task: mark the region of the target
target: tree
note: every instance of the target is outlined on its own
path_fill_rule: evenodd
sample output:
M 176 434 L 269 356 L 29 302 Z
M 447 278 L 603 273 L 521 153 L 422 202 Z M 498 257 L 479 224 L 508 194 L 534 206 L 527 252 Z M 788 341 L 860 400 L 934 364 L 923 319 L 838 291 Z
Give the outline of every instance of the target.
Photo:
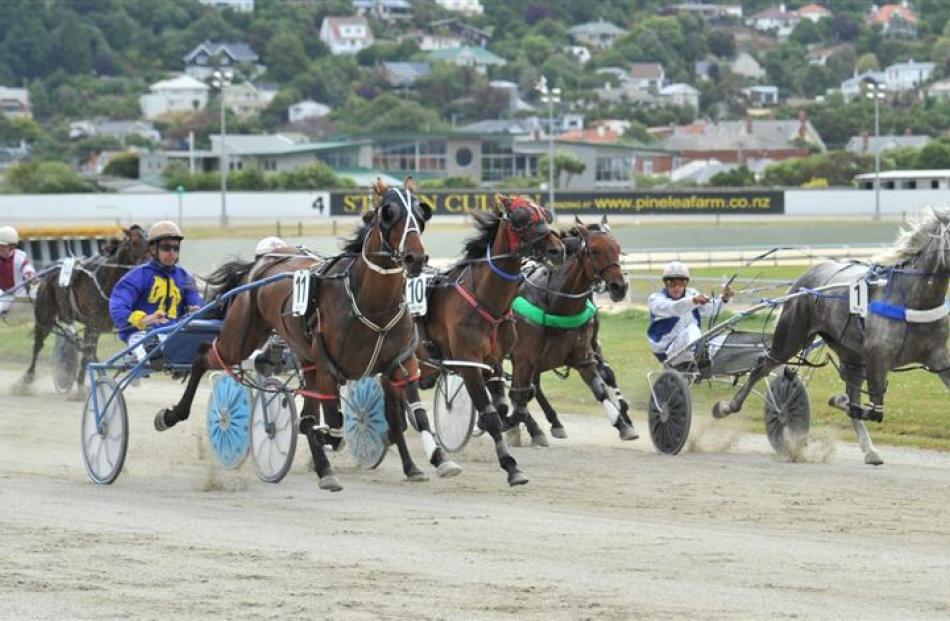
M 572 153 L 562 150 L 556 150 L 554 156 L 554 183 L 556 190 L 562 187 L 561 176 L 565 175 L 563 185 L 568 186 L 573 175 L 577 174 L 581 174 L 586 170 L 586 166 L 578 156 Z M 545 176 L 545 172 L 549 170 L 548 156 L 545 154 L 538 159 L 538 169 L 541 176 Z
M 809 19 L 802 19 L 790 34 L 789 39 L 802 45 L 806 45 L 819 42 L 821 39 L 821 33 L 817 25 Z
M 872 53 L 865 53 L 857 61 L 854 70 L 859 74 L 869 71 L 880 71 L 880 64 L 876 56 Z
M 709 185 L 716 187 L 747 187 L 755 185 L 755 178 L 752 172 L 744 164 L 735 169 L 718 173 L 714 175 L 710 178 Z
M 786 160 L 766 167 L 763 177 L 763 185 L 798 187 L 816 178 L 824 178 L 831 186 L 851 186 L 855 175 L 866 171 L 872 164 L 873 160 L 872 156 L 855 154 L 848 151 L 831 151 L 802 158 Z
M 723 30 L 715 30 L 709 33 L 708 40 L 708 45 L 711 52 L 718 57 L 723 58 L 731 58 L 735 56 L 736 50 L 735 37 L 731 32 Z
M 917 157 L 916 166 L 917 169 L 945 169 L 950 168 L 950 142 L 943 140 L 936 140 L 923 147 Z
M 135 153 L 124 153 L 111 159 L 103 170 L 103 174 L 107 175 L 123 177 L 133 179 L 139 178 L 139 156 Z
M 308 63 L 308 59 L 302 43 L 299 38 L 288 32 L 283 32 L 276 35 L 266 47 L 266 58 L 268 69 L 268 74 L 275 80 L 279 82 L 285 82 L 290 80 L 305 71 Z
M 29 194 L 76 193 L 94 192 L 96 188 L 84 180 L 68 165 L 61 162 L 44 161 L 23 163 L 15 165 L 8 170 L 5 180 L 5 188 L 8 192 Z

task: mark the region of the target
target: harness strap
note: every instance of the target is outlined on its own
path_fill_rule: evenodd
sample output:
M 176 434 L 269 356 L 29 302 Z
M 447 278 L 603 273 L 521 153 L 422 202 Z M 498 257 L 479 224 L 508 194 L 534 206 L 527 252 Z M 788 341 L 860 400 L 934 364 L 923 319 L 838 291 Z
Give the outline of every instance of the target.
M 329 401 L 333 401 L 339 398 L 335 395 L 326 394 L 301 388 L 294 390 L 294 394 L 297 395 L 318 400 Z
M 467 290 L 460 282 L 456 282 L 453 287 L 472 309 L 483 319 L 492 326 L 491 346 L 493 347 L 497 341 L 499 327 L 504 323 L 509 321 L 513 321 L 514 315 L 510 308 L 503 316 L 497 317 L 479 303 L 472 293 Z
M 902 321 L 909 323 L 931 323 L 942 319 L 950 313 L 950 308 L 945 304 L 929 309 L 917 310 L 879 300 L 875 300 L 870 303 L 868 307 L 869 311 L 876 314 L 893 320 Z
M 347 278 L 343 280 L 345 289 L 351 303 L 351 307 L 357 319 L 371 330 L 377 334 L 377 339 L 372 354 L 368 363 L 361 376 L 363 378 L 371 374 L 374 369 L 383 345 L 388 334 L 404 316 L 406 312 L 406 304 L 400 304 L 398 311 L 385 326 L 380 326 L 368 318 L 359 310 L 355 297 L 352 292 L 349 279 Z
M 243 383 L 241 378 L 234 372 L 232 366 L 225 364 L 218 348 L 218 338 L 217 337 L 212 341 L 211 350 L 216 363 L 233 379 L 239 383 Z
M 521 296 L 517 296 L 512 305 L 512 310 L 519 316 L 530 322 L 541 326 L 565 329 L 575 329 L 586 325 L 597 313 L 597 308 L 589 299 L 585 301 L 585 309 L 579 313 L 571 315 L 560 315 L 552 314 Z

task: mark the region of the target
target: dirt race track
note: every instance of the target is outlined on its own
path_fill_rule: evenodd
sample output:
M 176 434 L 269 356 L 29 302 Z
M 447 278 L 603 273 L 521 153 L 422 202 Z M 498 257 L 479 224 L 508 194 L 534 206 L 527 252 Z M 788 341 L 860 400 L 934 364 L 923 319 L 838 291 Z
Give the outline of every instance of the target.
M 881 446 L 885 467 L 865 467 L 851 438 L 815 440 L 810 463 L 782 463 L 773 458 L 764 439 L 731 433 L 727 421 L 699 420 L 693 452 L 675 458 L 655 454 L 647 436 L 622 446 L 603 419 L 569 414 L 564 420 L 571 437 L 547 449 L 515 449 L 531 484 L 509 490 L 487 439 L 478 439 L 457 459 L 465 470 L 458 479 L 405 483 L 394 451 L 377 471 L 356 470 L 342 453 L 333 456 L 344 491 L 334 494 L 318 490 L 304 441 L 299 444 L 294 469 L 279 486 L 258 482 L 249 461 L 237 472 L 213 467 L 204 436 L 204 389 L 190 421 L 160 435 L 150 425 L 155 411 L 178 396 L 181 386 L 160 377 L 127 391 L 132 434 L 125 470 L 114 486 L 100 487 L 87 481 L 79 453 L 79 404 L 53 394 L 49 377 L 39 376 L 30 396 L 3 396 L 4 431 L 0 434 L 0 619 L 252 618 L 579 619 L 678 618 L 950 618 L 950 456 Z M 19 373 L 0 370 L 0 385 L 9 388 Z M 422 450 L 414 434 L 410 445 L 422 466 Z

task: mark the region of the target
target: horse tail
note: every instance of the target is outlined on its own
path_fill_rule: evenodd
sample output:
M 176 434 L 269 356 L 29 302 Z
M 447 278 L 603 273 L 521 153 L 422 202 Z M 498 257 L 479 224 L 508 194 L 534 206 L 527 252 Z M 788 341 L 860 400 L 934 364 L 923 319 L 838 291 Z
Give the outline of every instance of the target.
M 252 269 L 256 262 L 254 261 L 246 262 L 239 260 L 232 260 L 222 265 L 204 279 L 209 288 L 214 288 L 218 294 L 224 293 L 233 289 L 240 285 Z

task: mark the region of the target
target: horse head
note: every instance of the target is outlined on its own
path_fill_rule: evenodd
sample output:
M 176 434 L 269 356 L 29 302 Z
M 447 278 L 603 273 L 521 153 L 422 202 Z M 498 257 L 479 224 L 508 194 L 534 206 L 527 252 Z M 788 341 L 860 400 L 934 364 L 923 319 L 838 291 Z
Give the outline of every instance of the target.
M 553 219 L 549 210 L 541 207 L 526 196 L 508 196 L 496 194 L 496 214 L 505 224 L 508 238 L 509 252 L 522 257 L 531 257 L 556 265 L 561 265 L 565 261 L 566 250 L 556 230 L 550 227 Z
M 147 236 L 144 229 L 138 225 L 132 225 L 127 229 L 123 229 L 123 236 L 114 246 L 108 241 L 103 249 L 103 253 L 114 258 L 114 262 L 119 265 L 137 265 L 149 257 Z
M 428 259 L 421 236 L 425 228 L 425 223 L 432 218 L 432 206 L 416 194 L 416 187 L 412 178 L 407 176 L 403 189 L 388 186 L 378 179 L 373 187 L 376 198 L 376 207 L 364 215 L 364 222 L 371 224 L 378 233 L 384 253 L 397 265 L 401 266 L 407 276 L 414 277 L 420 274 Z
M 620 265 L 621 249 L 620 245 L 610 232 L 605 215 L 599 224 L 585 225 L 579 217 L 575 216 L 576 226 L 570 230 L 570 235 L 581 240 L 578 256 L 589 266 L 591 275 L 595 281 L 605 283 L 608 292 L 612 301 L 619 302 L 626 297 L 628 282 Z

